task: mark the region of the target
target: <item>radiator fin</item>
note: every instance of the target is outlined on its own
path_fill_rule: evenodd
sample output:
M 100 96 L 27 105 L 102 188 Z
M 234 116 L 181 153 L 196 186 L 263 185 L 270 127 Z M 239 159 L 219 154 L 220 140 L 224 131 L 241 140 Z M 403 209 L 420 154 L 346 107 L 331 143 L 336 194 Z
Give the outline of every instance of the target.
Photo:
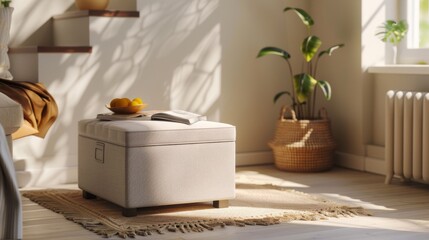
M 386 164 L 386 183 L 390 183 L 392 178 L 395 176 L 408 180 L 415 180 L 421 182 L 429 182 L 429 93 L 418 92 L 388 91 L 386 95 L 385 122 L 385 138 L 386 150 L 385 154 Z

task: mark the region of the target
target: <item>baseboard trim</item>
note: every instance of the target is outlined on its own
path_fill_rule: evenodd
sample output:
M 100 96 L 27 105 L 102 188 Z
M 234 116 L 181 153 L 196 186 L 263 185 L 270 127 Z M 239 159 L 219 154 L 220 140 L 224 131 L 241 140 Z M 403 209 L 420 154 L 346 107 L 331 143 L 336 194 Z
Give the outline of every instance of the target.
M 346 153 L 337 151 L 335 154 L 335 163 L 337 166 L 341 166 L 347 168 L 363 171 L 365 171 L 365 158 L 362 156 Z
M 42 187 L 65 184 L 77 183 L 77 167 L 67 167 L 63 168 L 54 168 L 36 169 L 17 171 L 16 172 L 17 179 L 19 188 L 28 187 Z
M 386 174 L 385 165 L 385 147 L 383 146 L 368 144 L 366 147 L 365 168 L 367 172 L 375 173 L 377 174 L 384 175 Z
M 366 171 L 369 172 L 377 174 L 384 175 L 386 174 L 385 165 L 385 161 L 382 159 L 374 158 L 370 157 L 366 157 L 365 159 L 365 163 Z
M 362 156 L 341 152 L 336 152 L 336 165 L 356 170 L 368 172 L 383 175 L 385 175 L 385 168 L 384 159 L 380 159 L 375 157 L 369 156 Z
M 43 187 L 55 185 L 68 184 L 73 183 L 77 183 L 78 178 L 77 177 L 77 166 L 73 167 L 55 168 L 34 169 L 18 170 L 17 169 L 16 174 L 19 188 L 28 187 Z M 268 164 L 273 163 L 273 156 L 271 151 L 263 151 L 257 152 L 236 153 L 236 166 L 243 166 L 264 164 Z
M 77 183 L 77 166 L 73 167 L 55 168 L 23 170 L 16 171 L 19 188 L 28 187 L 42 187 L 73 183 Z M 335 165 L 357 170 L 370 172 L 384 175 L 384 160 L 370 157 L 366 157 L 342 152 L 336 152 L 336 157 Z M 267 164 L 274 164 L 273 155 L 271 151 L 260 151 L 258 152 L 252 152 L 236 153 L 236 166 L 243 166 Z
M 273 155 L 271 151 L 261 151 L 259 152 L 253 152 L 237 153 L 236 156 L 236 166 L 243 166 L 254 165 L 265 164 L 269 164 L 274 162 L 273 157 Z
M 366 157 L 337 151 L 335 154 L 335 165 L 344 167 L 361 171 L 366 171 L 375 173 L 379 174 L 383 174 L 384 170 L 384 161 L 379 159 Z M 270 164 L 274 163 L 272 151 L 260 151 L 262 152 L 257 152 L 237 153 L 236 158 L 236 166 L 256 165 L 261 164 Z

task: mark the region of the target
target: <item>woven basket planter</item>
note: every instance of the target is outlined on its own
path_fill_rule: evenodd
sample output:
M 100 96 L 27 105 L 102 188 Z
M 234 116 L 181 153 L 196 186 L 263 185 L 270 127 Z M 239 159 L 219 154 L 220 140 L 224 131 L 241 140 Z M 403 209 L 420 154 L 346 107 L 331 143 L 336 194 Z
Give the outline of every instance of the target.
M 283 107 L 280 117 L 278 121 L 275 136 L 273 140 L 269 144 L 274 153 L 275 165 L 279 169 L 294 172 L 316 172 L 325 171 L 331 169 L 333 165 L 333 158 L 334 150 L 336 145 L 331 132 L 329 120 L 325 114 L 321 114 L 321 119 L 315 120 L 297 120 L 293 111 L 289 108 Z M 291 111 L 292 119 L 285 119 L 285 113 Z

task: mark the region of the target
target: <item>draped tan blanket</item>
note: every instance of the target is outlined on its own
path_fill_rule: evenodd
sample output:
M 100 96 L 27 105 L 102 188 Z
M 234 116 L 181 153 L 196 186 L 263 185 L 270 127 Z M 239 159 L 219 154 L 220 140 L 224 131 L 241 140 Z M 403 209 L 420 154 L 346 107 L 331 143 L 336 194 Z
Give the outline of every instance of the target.
M 136 217 L 123 217 L 119 206 L 100 199 L 87 200 L 82 198 L 81 190 L 65 189 L 55 189 L 28 191 L 24 192 L 23 196 L 51 210 L 63 215 L 66 219 L 79 224 L 87 229 L 105 237 L 119 236 L 123 238 L 134 237 L 138 235 L 143 236 L 168 232 L 194 232 L 211 231 L 228 226 L 237 226 L 242 227 L 256 225 L 264 226 L 293 221 L 308 221 L 321 220 L 333 217 L 350 217 L 358 215 L 368 215 L 364 209 L 358 206 L 345 206 L 311 195 L 288 188 L 267 184 L 262 185 L 245 183 L 236 183 L 236 199 L 231 200 L 229 208 L 214 209 L 210 202 L 146 208 L 139 209 Z
M 0 79 L 0 92 L 2 92 L 10 98 L 21 104 L 23 111 L 24 119 L 24 123 L 20 129 L 12 135 L 13 139 L 20 138 L 26 136 L 33 135 L 44 138 L 47 132 L 56 119 L 58 114 L 58 108 L 54 98 L 41 83 L 14 81 Z

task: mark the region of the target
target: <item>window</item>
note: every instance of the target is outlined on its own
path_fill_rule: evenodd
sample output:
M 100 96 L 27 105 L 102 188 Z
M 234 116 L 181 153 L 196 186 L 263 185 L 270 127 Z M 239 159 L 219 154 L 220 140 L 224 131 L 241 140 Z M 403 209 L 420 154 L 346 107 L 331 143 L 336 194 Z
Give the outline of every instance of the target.
M 410 32 L 408 44 L 408 48 L 429 48 L 429 0 L 414 0 L 412 1 L 408 1 L 407 11 L 408 21 L 410 28 Z
M 406 38 L 404 40 L 400 45 L 398 50 L 399 58 L 399 63 L 408 63 L 410 64 L 425 63 L 429 64 L 429 0 L 406 0 L 404 1 L 400 1 L 400 5 L 398 6 L 400 10 L 400 19 L 406 19 L 408 23 L 409 27 L 409 31 Z

